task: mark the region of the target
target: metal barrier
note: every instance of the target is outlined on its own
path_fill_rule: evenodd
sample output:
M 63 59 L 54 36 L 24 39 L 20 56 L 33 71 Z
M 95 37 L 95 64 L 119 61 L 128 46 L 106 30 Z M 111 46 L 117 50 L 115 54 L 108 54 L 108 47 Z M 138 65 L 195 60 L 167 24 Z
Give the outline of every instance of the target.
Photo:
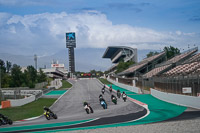
M 186 95 L 195 96 L 199 96 L 200 94 L 200 75 L 196 74 L 198 75 L 179 76 L 173 77 L 154 77 L 149 79 L 145 79 L 139 78 L 140 79 L 136 82 L 136 86 L 142 89 L 149 88 L 153 88 L 160 91 L 170 93 Z M 183 90 L 185 88 L 191 88 L 191 93 L 184 93 Z

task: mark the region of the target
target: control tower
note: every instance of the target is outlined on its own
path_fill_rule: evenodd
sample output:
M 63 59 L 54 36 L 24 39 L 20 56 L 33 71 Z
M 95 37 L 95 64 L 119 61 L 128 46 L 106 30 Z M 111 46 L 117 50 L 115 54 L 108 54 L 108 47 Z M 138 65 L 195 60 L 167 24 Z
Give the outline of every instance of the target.
M 75 32 L 68 32 L 70 33 L 66 33 L 66 47 L 68 48 L 69 60 L 69 72 L 72 74 L 76 73 L 75 72 L 75 60 L 74 53 L 74 49 L 76 46 L 76 41 Z

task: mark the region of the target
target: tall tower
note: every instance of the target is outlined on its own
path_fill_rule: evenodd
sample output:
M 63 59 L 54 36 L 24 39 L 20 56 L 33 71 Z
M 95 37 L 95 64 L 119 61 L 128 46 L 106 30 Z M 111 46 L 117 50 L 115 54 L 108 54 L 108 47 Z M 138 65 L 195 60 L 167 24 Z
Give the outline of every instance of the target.
M 35 68 L 37 71 L 37 55 L 35 53 L 34 58 L 35 64 Z
M 68 32 L 70 33 L 66 33 L 66 47 L 68 48 L 69 60 L 69 70 L 73 75 L 75 72 L 75 63 L 74 50 L 75 46 L 76 48 L 76 43 L 75 32 Z

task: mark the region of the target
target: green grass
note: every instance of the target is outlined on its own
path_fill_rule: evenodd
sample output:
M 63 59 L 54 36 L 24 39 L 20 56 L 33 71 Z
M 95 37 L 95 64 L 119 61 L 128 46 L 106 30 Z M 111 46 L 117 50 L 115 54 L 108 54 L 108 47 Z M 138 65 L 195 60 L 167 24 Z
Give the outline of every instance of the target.
M 100 81 L 104 84 L 113 84 L 107 80 L 108 79 L 99 78 Z
M 14 107 L 2 109 L 0 109 L 0 113 L 1 113 L 7 116 L 14 121 L 21 120 L 28 118 L 35 117 L 40 115 L 43 114 L 43 106 L 47 106 L 48 107 L 52 105 L 56 100 L 55 98 L 41 98 L 37 100 L 28 104 L 18 107 Z
M 71 88 L 72 86 L 68 81 L 64 80 L 62 80 L 62 87 L 58 89 L 62 89 Z

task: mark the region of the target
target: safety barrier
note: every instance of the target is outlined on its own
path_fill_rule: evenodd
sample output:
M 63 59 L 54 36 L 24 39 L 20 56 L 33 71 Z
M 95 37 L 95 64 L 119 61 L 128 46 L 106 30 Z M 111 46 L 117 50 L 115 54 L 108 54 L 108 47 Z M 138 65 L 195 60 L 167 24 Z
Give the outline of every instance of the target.
M 169 93 L 159 91 L 151 88 L 151 95 L 161 100 L 171 103 L 184 106 L 189 107 L 200 109 L 200 97 L 197 97 L 184 95 Z
M 140 93 L 138 94 L 142 93 L 140 88 L 137 88 L 137 87 L 124 84 L 118 82 L 118 80 L 116 77 L 116 81 L 113 80 L 109 78 L 107 78 L 108 81 L 120 87 L 128 90 L 136 93 Z
M 26 97 L 23 99 L 10 100 L 10 103 L 11 107 L 21 106 L 31 102 L 35 101 L 35 95 L 31 95 L 27 97 Z
M 11 107 L 11 105 L 10 101 L 1 101 L 1 108 L 6 108 Z

